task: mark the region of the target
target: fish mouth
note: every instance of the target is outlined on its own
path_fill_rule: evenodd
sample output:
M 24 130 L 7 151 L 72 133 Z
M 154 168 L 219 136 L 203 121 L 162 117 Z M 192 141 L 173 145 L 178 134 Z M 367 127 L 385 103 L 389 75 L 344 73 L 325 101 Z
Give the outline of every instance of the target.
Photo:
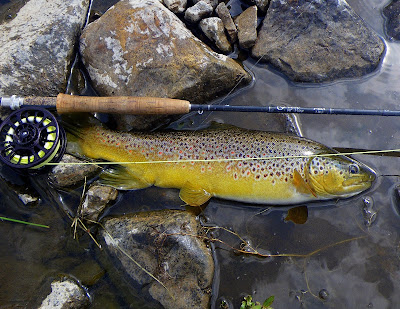
M 344 187 L 362 187 L 369 188 L 375 180 L 376 179 L 376 175 L 374 171 L 370 169 L 367 171 L 369 172 L 362 175 L 354 176 L 343 181 L 343 183 L 342 183 Z

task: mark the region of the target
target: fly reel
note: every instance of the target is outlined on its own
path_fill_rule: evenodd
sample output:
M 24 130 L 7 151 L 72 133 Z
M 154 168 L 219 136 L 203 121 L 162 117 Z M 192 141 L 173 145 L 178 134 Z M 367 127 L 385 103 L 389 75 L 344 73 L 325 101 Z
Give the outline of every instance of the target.
M 65 131 L 59 125 L 56 119 L 52 113 L 45 109 L 40 107 L 26 107 L 15 111 L 8 116 L 0 125 L 0 160 L 7 165 L 20 170 L 26 169 L 36 171 L 45 167 L 48 162 L 59 162 L 65 151 L 66 143 Z

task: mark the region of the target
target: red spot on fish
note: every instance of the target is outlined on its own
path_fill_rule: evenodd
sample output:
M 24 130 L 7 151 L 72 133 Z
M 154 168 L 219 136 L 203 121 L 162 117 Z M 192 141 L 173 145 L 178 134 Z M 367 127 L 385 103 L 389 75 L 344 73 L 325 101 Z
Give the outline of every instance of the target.
M 160 150 L 158 154 L 161 155 L 164 153 L 161 151 Z

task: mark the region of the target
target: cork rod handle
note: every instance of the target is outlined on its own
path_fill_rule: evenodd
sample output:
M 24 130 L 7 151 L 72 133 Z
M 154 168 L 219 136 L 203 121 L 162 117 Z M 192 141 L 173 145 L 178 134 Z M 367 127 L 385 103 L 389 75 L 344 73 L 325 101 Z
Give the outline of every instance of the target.
M 190 102 L 185 100 L 149 97 L 130 97 L 126 96 L 106 97 L 94 97 L 76 96 L 64 94 L 58 94 L 56 106 L 58 113 L 93 112 L 97 112 L 117 114 L 133 114 L 137 115 L 164 114 L 184 114 L 190 112 Z

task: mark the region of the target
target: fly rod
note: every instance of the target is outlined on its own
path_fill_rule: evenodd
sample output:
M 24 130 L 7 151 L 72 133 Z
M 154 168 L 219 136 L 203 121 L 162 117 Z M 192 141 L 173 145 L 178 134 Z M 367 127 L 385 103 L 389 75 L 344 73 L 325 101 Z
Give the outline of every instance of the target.
M 195 111 L 199 112 L 210 111 L 237 112 L 254 112 L 277 113 L 320 114 L 341 115 L 358 115 L 381 116 L 400 116 L 400 110 L 357 109 L 343 108 L 303 107 L 279 106 L 243 106 L 221 105 L 213 105 L 191 104 L 189 101 L 176 99 L 148 97 L 131 97 L 127 96 L 103 97 L 76 96 L 64 94 L 60 94 L 56 97 L 21 97 L 13 96 L 0 98 L 0 106 L 13 109 L 17 109 L 23 106 L 39 106 L 56 108 L 58 113 L 95 112 L 118 114 L 150 115 L 151 114 L 184 114 Z

